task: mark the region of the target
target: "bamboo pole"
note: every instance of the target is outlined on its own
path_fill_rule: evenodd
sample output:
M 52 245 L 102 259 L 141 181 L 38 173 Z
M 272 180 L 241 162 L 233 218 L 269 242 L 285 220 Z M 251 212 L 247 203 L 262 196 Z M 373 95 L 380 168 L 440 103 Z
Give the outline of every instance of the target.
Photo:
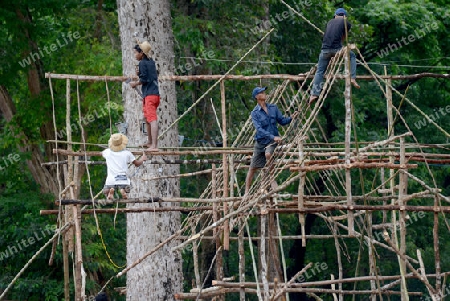
M 215 239 L 216 249 L 216 263 L 215 261 L 216 269 L 216 278 L 221 279 L 223 278 L 223 264 L 222 249 L 221 234 L 222 232 L 221 227 L 216 227 L 212 229 L 213 231 L 213 238 Z M 212 163 L 212 178 L 211 182 L 212 190 L 212 198 L 217 198 L 217 172 L 216 165 Z M 219 219 L 219 211 L 217 203 L 213 203 L 213 222 L 216 223 Z
M 201 282 L 199 269 L 198 258 L 198 249 L 197 242 L 193 242 L 192 247 L 193 245 L 192 251 L 193 249 L 193 259 L 194 271 L 196 288 L 199 289 L 201 288 Z M 195 226 L 193 223 L 191 226 L 191 230 L 192 234 L 195 234 L 196 233 Z
M 226 75 L 189 75 L 185 76 L 177 75 L 160 76 L 159 81 L 189 81 L 212 80 L 217 80 L 221 79 L 226 80 L 239 80 L 246 81 L 262 79 L 283 79 L 293 81 L 303 81 L 309 78 L 312 79 L 314 75 L 298 74 L 300 75 L 280 74 L 267 74 L 247 76 L 239 75 L 233 75 L 230 74 Z M 137 79 L 136 75 L 128 76 L 94 76 L 70 74 L 63 74 L 45 73 L 45 78 L 60 79 L 70 79 L 82 81 L 100 81 L 104 82 L 106 81 L 123 82 L 130 78 L 133 79 Z M 416 79 L 425 78 L 450 78 L 450 74 L 440 74 L 426 72 L 422 73 L 405 75 L 379 76 L 379 78 L 394 80 Z M 366 75 L 357 75 L 357 80 L 375 80 L 374 76 Z M 336 79 L 343 79 L 344 77 L 340 75 L 336 75 Z
M 421 211 L 428 212 L 434 212 L 436 209 L 443 213 L 450 213 L 450 206 L 441 206 L 437 209 L 433 206 L 420 206 L 378 205 L 351 205 L 353 206 L 332 204 L 317 207 L 300 209 L 296 208 L 269 208 L 265 210 L 269 213 L 282 213 L 286 214 L 299 213 L 303 213 L 305 214 L 344 210 L 342 211 L 350 210 L 357 211 L 361 210 L 370 211 L 379 211 L 383 210 L 396 211 L 419 212 Z M 93 214 L 94 212 L 100 214 L 128 213 L 151 212 L 159 212 L 178 211 L 184 213 L 199 211 L 213 211 L 213 206 L 201 206 L 199 207 L 176 207 L 168 208 L 164 207 L 156 208 L 118 208 L 85 209 L 81 210 L 81 214 Z M 58 214 L 58 210 L 40 210 L 40 215 L 54 215 Z M 228 217 L 220 219 L 223 223 L 225 219 L 238 214 L 233 212 L 233 214 L 228 213 Z M 265 195 L 260 197 L 260 199 L 265 199 L 269 197 Z M 263 213 L 255 211 L 253 214 L 258 215 Z M 242 211 L 242 207 L 239 210 L 240 213 Z
M 294 282 L 290 283 L 289 288 L 308 288 L 317 286 L 319 287 L 323 287 L 341 283 L 343 284 L 357 282 L 369 282 L 373 280 L 385 281 L 398 280 L 402 279 L 400 275 L 387 275 L 385 276 L 380 275 L 376 276 L 362 276 L 339 279 L 322 280 L 302 282 Z M 225 288 L 238 288 L 242 287 L 247 288 L 254 288 L 262 285 L 262 283 L 250 282 L 233 282 L 217 281 L 213 281 L 212 285 Z M 406 279 L 418 279 L 419 277 L 430 278 L 435 278 L 437 274 L 432 274 L 416 275 L 411 272 L 406 275 Z M 269 288 L 274 288 L 274 283 L 269 281 Z M 450 272 L 447 272 L 448 275 Z
M 406 254 L 406 225 L 405 220 L 406 216 L 406 212 L 402 210 L 399 214 L 400 224 L 399 222 L 400 236 L 400 247 L 399 249 L 401 254 Z M 402 276 L 401 283 L 402 297 L 402 301 L 408 301 L 409 299 L 405 276 L 406 272 L 406 264 L 404 260 L 399 260 L 400 272 Z M 404 173 L 400 173 L 399 178 L 398 203 L 400 207 L 404 207 L 403 198 L 406 193 L 407 177 Z M 400 164 L 405 164 L 405 156 L 404 139 L 403 136 L 400 140 Z M 394 226 L 394 232 L 396 229 L 395 224 Z
M 262 213 L 260 219 L 260 226 L 261 232 L 260 237 L 261 237 L 260 241 L 260 245 L 259 249 L 261 266 L 261 280 L 263 284 L 263 296 L 264 300 L 268 300 L 269 296 L 268 275 L 267 259 L 266 250 L 266 231 L 267 215 L 266 206 L 264 202 L 261 209 Z
M 213 155 L 234 154 L 238 154 L 251 155 L 253 152 L 253 150 L 233 150 L 219 149 L 209 148 L 201 150 L 177 151 L 168 150 L 152 151 L 143 148 L 142 150 L 134 151 L 130 151 L 135 155 L 142 155 L 143 151 L 147 155 L 155 156 L 160 155 L 168 156 L 189 155 L 201 156 L 202 155 Z M 84 152 L 78 151 L 71 151 L 60 149 L 53 149 L 53 153 L 62 155 L 71 156 L 101 156 L 101 151 L 88 151 Z
M 226 148 L 227 146 L 227 134 L 226 111 L 226 105 L 225 86 L 225 82 L 222 80 L 220 83 L 221 105 L 222 129 L 222 139 L 223 147 Z M 228 159 L 227 154 L 223 152 L 222 160 L 223 160 L 222 164 L 223 178 L 223 196 L 224 198 L 228 197 L 229 174 Z M 229 224 L 229 220 L 226 220 L 224 224 L 223 239 L 223 250 L 228 252 L 229 248 L 229 239 L 230 233 Z M 224 201 L 223 208 L 223 214 L 224 216 L 228 214 L 228 203 Z
M 301 167 L 291 167 L 290 170 L 293 171 L 319 171 L 323 170 L 342 169 L 346 169 L 346 174 L 350 172 L 350 169 L 358 168 L 362 169 L 377 168 L 400 169 L 411 169 L 419 167 L 417 164 L 409 164 L 403 163 L 399 164 L 389 163 L 370 163 L 356 162 L 354 163 L 337 164 L 331 165 L 316 165 Z M 351 185 L 351 180 L 350 183 Z
M 370 239 L 369 238 L 367 246 L 368 252 L 369 266 L 369 270 L 370 276 L 374 276 L 377 274 L 376 269 L 376 261 L 374 253 L 373 254 L 374 247 L 372 243 L 372 239 L 373 235 L 372 230 L 372 213 L 368 212 L 366 216 L 367 216 L 367 233 Z M 376 291 L 377 287 L 377 283 L 376 280 L 370 280 L 370 286 L 373 291 Z M 372 301 L 376 301 L 376 295 L 374 292 L 370 297 Z
M 222 150 L 219 148 L 215 148 L 215 150 L 189 151 L 171 151 L 149 152 L 148 150 L 130 151 L 135 155 L 142 155 L 142 151 L 151 156 L 162 155 L 207 155 L 239 154 L 242 155 L 250 155 L 254 152 L 251 150 Z M 429 158 L 437 158 L 443 162 L 447 162 L 450 158 L 450 154 L 445 154 L 409 152 L 406 158 L 410 161 L 412 160 L 424 162 L 431 162 Z M 383 152 L 371 152 L 359 153 L 357 158 L 356 156 L 356 152 L 352 149 L 350 153 L 356 157 L 350 157 L 351 162 L 361 161 L 361 157 L 378 156 L 382 156 L 386 157 L 393 156 L 397 159 L 400 157 L 399 153 L 389 151 Z M 53 149 L 53 153 L 68 156 L 101 156 L 101 151 L 89 151 L 85 152 L 77 151 L 70 151 L 62 149 Z M 328 151 L 318 152 L 317 150 L 305 149 L 305 156 L 312 157 L 322 157 L 341 156 L 345 156 L 345 152 L 335 151 L 336 152 Z M 217 163 L 215 162 L 205 161 L 200 160 L 194 160 L 199 163 Z M 289 156 L 296 156 L 299 154 L 295 152 L 290 152 Z M 310 165 L 314 164 L 314 161 L 310 162 L 306 161 L 304 165 Z M 191 163 L 185 160 L 179 160 L 180 164 L 184 164 L 183 162 Z M 292 159 L 291 164 L 297 163 Z M 173 164 L 178 164 L 177 162 L 173 161 Z M 436 161 L 432 163 L 440 163 Z M 159 162 L 154 164 L 160 164 Z
M 336 254 L 338 266 L 338 279 L 341 280 L 343 279 L 343 275 L 342 260 L 341 252 L 338 237 L 338 230 L 337 225 L 335 222 L 332 226 L 333 233 L 335 246 L 336 250 Z M 343 295 L 341 294 L 339 294 L 339 298 L 338 296 L 339 301 L 342 301 L 343 299 Z M 339 282 L 339 290 L 342 290 L 342 282 Z
M 440 253 L 439 242 L 439 196 L 435 195 L 434 205 L 435 209 L 434 213 L 433 230 L 433 240 L 435 259 L 436 279 L 436 290 L 437 292 L 441 291 L 442 280 L 440 275 L 441 273 Z
M 82 282 L 82 266 L 83 262 L 82 253 L 81 228 L 81 215 L 80 213 L 81 209 L 81 205 L 72 205 L 74 225 L 75 225 L 75 235 L 76 239 L 75 240 L 76 244 L 75 261 L 75 266 L 76 270 L 75 275 L 75 301 L 84 301 L 85 293 L 83 289 Z M 73 189 L 71 186 L 70 191 L 71 196 L 74 197 Z
M 245 257 L 244 236 L 244 225 L 243 225 L 239 227 L 238 238 L 238 246 L 239 266 L 239 282 L 241 283 L 245 282 L 245 271 L 246 273 L 245 264 Z M 239 293 L 240 297 L 240 301 L 245 301 L 245 288 L 240 288 Z
M 304 199 L 304 189 L 306 181 L 306 171 L 300 171 L 300 177 L 298 191 L 298 207 L 299 209 L 303 209 L 305 200 Z M 305 220 L 305 215 L 303 214 L 299 214 L 299 222 L 301 227 L 302 241 L 302 247 L 306 247 L 306 241 Z M 304 160 L 305 160 L 303 149 L 303 141 L 299 141 L 299 158 L 300 162 L 301 162 L 299 167 L 302 168 L 306 165 L 305 164 Z
M 55 200 L 54 204 L 58 206 L 63 206 L 75 204 L 86 205 L 100 205 L 117 204 L 140 203 L 150 203 L 157 202 L 161 203 L 165 202 L 184 203 L 196 203 L 209 204 L 227 202 L 240 202 L 244 197 L 212 198 L 208 198 L 202 199 L 194 198 L 172 197 L 168 198 L 154 197 L 149 198 L 140 198 L 118 199 L 113 201 L 105 199 L 85 200 L 75 200 L 67 199 Z M 347 200 L 345 196 L 309 195 L 311 196 L 304 196 L 304 206 L 317 206 L 330 205 L 329 202 L 338 202 Z M 367 200 L 366 201 L 380 202 L 392 199 L 393 196 L 389 195 L 380 197 L 376 196 L 363 195 L 361 196 L 352 196 L 355 201 Z M 434 194 L 427 190 L 422 192 L 412 194 L 402 198 L 405 202 L 414 198 L 434 198 Z M 281 201 L 276 204 L 286 207 L 298 207 L 298 201 Z M 298 199 L 298 195 L 284 194 L 275 194 L 274 196 L 293 200 Z M 337 219 L 340 217 L 332 217 Z

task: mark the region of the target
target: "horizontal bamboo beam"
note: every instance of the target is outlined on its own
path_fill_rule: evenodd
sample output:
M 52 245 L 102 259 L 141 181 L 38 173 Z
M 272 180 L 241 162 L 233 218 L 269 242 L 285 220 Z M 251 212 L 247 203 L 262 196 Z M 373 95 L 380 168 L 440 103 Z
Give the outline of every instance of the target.
M 376 163 L 354 162 L 356 163 L 344 164 L 323 165 L 299 166 L 290 168 L 291 171 L 315 171 L 335 169 L 351 169 L 358 168 L 362 169 L 377 168 L 400 169 L 407 169 L 416 168 L 419 166 L 416 164 L 403 164 L 381 163 Z
M 188 75 L 187 76 L 179 75 L 159 76 L 159 81 L 189 81 L 212 80 L 217 80 L 221 79 L 228 80 L 240 80 L 244 81 L 264 79 L 278 79 L 296 81 L 303 81 L 309 78 L 313 78 L 313 75 L 300 74 L 296 75 L 284 74 L 264 74 L 260 75 L 254 75 L 250 76 L 238 75 Z M 124 82 L 129 78 L 138 80 L 135 75 L 129 76 L 92 76 L 86 75 L 64 74 L 45 73 L 45 78 L 60 79 L 69 79 L 83 81 L 101 81 Z M 424 72 L 424 73 L 405 75 L 400 75 L 378 76 L 381 78 L 395 80 L 415 79 L 426 78 L 450 78 L 450 74 L 441 74 Z M 363 80 L 374 80 L 374 77 L 369 75 L 357 75 L 356 79 Z M 336 79 L 345 79 L 345 75 L 337 75 Z
M 384 210 L 393 211 L 420 212 L 418 211 L 429 212 L 435 212 L 450 213 L 450 207 L 444 206 L 434 207 L 436 206 L 409 206 L 387 205 L 354 205 L 350 206 L 346 205 L 326 205 L 312 208 L 267 208 L 263 211 L 259 212 L 252 212 L 256 215 L 260 215 L 270 213 L 281 213 L 285 214 L 300 213 L 315 213 L 340 210 L 345 211 L 345 210 L 358 211 L 362 210 L 367 211 L 380 211 Z M 105 214 L 126 213 L 155 212 L 162 212 L 177 211 L 184 213 L 195 211 L 208 211 L 212 210 L 213 206 L 198 206 L 194 207 L 166 207 L 144 208 L 125 208 L 91 209 L 86 209 L 82 210 L 81 214 L 93 214 L 94 212 L 98 214 L 105 213 Z M 40 210 L 40 215 L 55 215 L 59 213 L 59 210 Z
M 104 199 L 88 200 L 79 200 L 67 199 L 55 200 L 55 205 L 72 205 L 76 204 L 85 205 L 93 205 L 91 204 L 100 205 L 113 204 L 120 203 L 118 204 L 139 203 L 167 202 L 192 203 L 212 203 L 227 202 L 240 201 L 243 197 L 229 197 L 225 198 L 205 199 L 190 198 L 176 197 L 170 198 L 152 197 L 147 198 L 134 198 L 124 199 L 108 200 Z
M 375 280 L 383 281 L 396 280 L 402 277 L 399 275 L 381 275 L 377 276 L 366 276 L 352 277 L 340 279 L 326 280 L 311 281 L 305 282 L 295 282 L 289 285 L 290 287 L 295 288 L 309 287 L 316 286 L 322 286 L 342 283 L 346 283 L 361 282 Z M 212 280 L 212 285 L 214 286 L 226 288 L 240 288 L 238 287 L 256 288 L 258 286 L 262 286 L 262 283 L 250 282 L 228 282 L 217 280 Z M 414 273 L 410 273 L 404 276 L 407 279 L 417 279 L 420 278 L 412 274 Z M 426 278 L 436 278 L 436 274 L 426 274 Z M 450 274 L 449 272 L 437 274 L 441 277 Z M 273 288 L 274 287 L 274 283 L 270 282 L 268 287 Z
M 77 204 L 84 205 L 106 205 L 120 203 L 118 204 L 141 203 L 165 202 L 182 203 L 204 203 L 209 204 L 227 202 L 240 202 L 244 197 L 234 197 L 202 198 L 170 197 L 171 198 L 151 197 L 146 198 L 135 198 L 108 200 L 104 199 L 86 200 L 62 199 L 53 201 L 58 206 L 73 205 Z M 329 205 L 328 202 L 345 201 L 347 196 L 317 195 L 305 195 L 304 198 L 306 206 L 322 206 Z M 275 194 L 272 196 L 279 198 L 278 203 L 278 207 L 284 207 L 297 206 L 297 201 L 286 201 L 282 199 L 296 199 L 298 196 L 294 194 Z M 370 201 L 379 202 L 389 200 L 397 196 L 390 195 L 380 196 L 364 196 L 354 196 L 352 197 L 354 201 Z M 426 191 L 416 197 L 425 198 L 435 197 L 432 193 L 428 195 Z
M 166 207 L 144 208 L 122 208 L 100 209 L 85 209 L 81 211 L 81 214 L 94 214 L 94 212 L 97 214 L 105 214 L 126 213 L 130 213 L 153 212 L 163 212 L 178 211 L 184 213 L 195 211 L 203 211 L 212 210 L 212 206 L 204 206 L 200 207 Z M 59 214 L 59 210 L 40 210 L 40 215 L 55 215 Z
M 252 155 L 254 150 L 228 150 L 224 149 L 212 150 L 214 148 L 209 148 L 206 150 L 200 150 L 178 151 L 174 151 L 170 150 L 164 151 L 149 151 L 143 148 L 142 150 L 136 151 L 130 151 L 135 155 L 142 155 L 143 151 L 147 155 L 155 156 L 160 155 L 168 156 L 177 155 L 212 155 L 233 154 L 237 154 Z M 61 149 L 53 149 L 53 154 L 57 154 L 69 156 L 102 156 L 101 151 L 72 151 Z
M 396 291 L 384 289 L 368 290 L 340 290 L 336 289 L 314 288 L 286 288 L 284 292 L 290 293 L 294 292 L 313 293 L 337 294 L 354 295 L 370 295 L 374 294 L 393 295 L 399 295 L 402 293 L 400 291 Z M 178 293 L 174 294 L 175 300 L 200 300 L 204 299 L 211 298 L 229 293 L 237 293 L 241 291 L 241 288 L 223 288 L 216 291 L 211 291 L 204 294 L 202 293 Z M 254 289 L 244 288 L 246 293 L 256 294 L 258 290 Z M 421 292 L 408 292 L 408 295 L 413 296 L 421 296 L 424 294 Z
M 150 158 L 145 161 L 147 165 L 148 164 L 181 164 L 185 165 L 190 164 L 221 164 L 223 159 L 195 159 L 191 160 L 169 159 L 160 158 L 158 159 L 152 159 Z M 105 165 L 107 161 L 87 161 L 81 160 L 77 162 L 78 164 L 99 165 Z M 68 160 L 59 160 L 61 161 L 49 162 L 41 163 L 41 166 L 52 165 L 64 165 L 68 163 Z M 246 159 L 241 160 L 235 159 L 233 163 L 250 163 L 250 158 Z
M 394 211 L 419 212 L 419 211 L 430 212 L 435 212 L 450 213 L 450 206 L 409 206 L 387 205 L 354 205 L 350 206 L 346 205 L 325 205 L 321 207 L 309 208 L 268 208 L 261 214 L 272 213 L 314 213 L 330 211 L 341 210 L 345 211 L 346 210 L 357 211 L 361 210 L 368 211 L 383 211 L 381 210 Z

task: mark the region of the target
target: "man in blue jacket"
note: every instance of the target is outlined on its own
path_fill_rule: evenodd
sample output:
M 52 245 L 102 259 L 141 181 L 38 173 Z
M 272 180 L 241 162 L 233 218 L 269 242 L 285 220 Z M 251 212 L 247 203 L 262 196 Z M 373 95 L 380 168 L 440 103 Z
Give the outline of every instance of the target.
M 321 52 L 319 58 L 317 70 L 314 78 L 309 101 L 310 106 L 315 100 L 317 100 L 321 92 L 323 83 L 323 77 L 326 70 L 331 59 L 342 47 L 342 41 L 344 41 L 346 37 L 346 32 L 350 31 L 351 25 L 347 20 L 347 11 L 342 8 L 338 8 L 335 12 L 334 18 L 328 22 L 323 39 Z M 356 58 L 354 53 L 350 50 L 351 78 L 351 84 L 356 88 L 360 87 L 356 81 Z
M 277 106 L 273 104 L 268 104 L 265 102 L 267 97 L 265 92 L 268 87 L 257 87 L 252 91 L 252 96 L 258 103 L 251 113 L 253 124 L 256 130 L 254 149 L 254 151 L 249 170 L 246 178 L 245 189 L 245 193 L 247 194 L 250 188 L 253 177 L 256 170 L 264 167 L 266 163 L 271 157 L 277 145 L 282 142 L 282 138 L 279 135 L 277 124 L 284 125 L 288 124 L 300 113 L 297 111 L 290 117 L 283 116 Z M 276 186 L 276 183 L 272 183 L 272 187 Z

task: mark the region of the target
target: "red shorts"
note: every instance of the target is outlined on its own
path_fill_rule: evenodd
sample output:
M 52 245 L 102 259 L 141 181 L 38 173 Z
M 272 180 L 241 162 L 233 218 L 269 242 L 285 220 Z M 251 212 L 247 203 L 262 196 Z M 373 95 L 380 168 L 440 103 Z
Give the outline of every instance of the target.
M 156 111 L 160 103 L 160 96 L 158 95 L 148 95 L 144 98 L 143 105 L 143 110 L 144 116 L 147 122 L 149 123 L 153 121 L 157 120 L 157 116 Z

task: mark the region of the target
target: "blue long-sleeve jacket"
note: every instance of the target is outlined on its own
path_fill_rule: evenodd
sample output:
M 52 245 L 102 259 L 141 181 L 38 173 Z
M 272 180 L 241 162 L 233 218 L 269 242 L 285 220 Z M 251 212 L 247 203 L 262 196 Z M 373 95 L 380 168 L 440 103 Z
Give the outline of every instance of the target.
M 139 80 L 142 84 L 142 94 L 144 98 L 149 95 L 159 95 L 158 81 L 158 77 L 154 60 L 150 58 L 144 57 L 139 63 Z
M 255 140 L 264 145 L 266 145 L 273 142 L 275 136 L 280 136 L 277 127 L 277 122 L 281 125 L 285 125 L 290 123 L 292 119 L 288 117 L 283 116 L 276 105 L 272 104 L 266 104 L 267 108 L 268 114 L 263 110 L 259 104 L 258 104 L 251 113 L 253 124 L 256 130 Z

